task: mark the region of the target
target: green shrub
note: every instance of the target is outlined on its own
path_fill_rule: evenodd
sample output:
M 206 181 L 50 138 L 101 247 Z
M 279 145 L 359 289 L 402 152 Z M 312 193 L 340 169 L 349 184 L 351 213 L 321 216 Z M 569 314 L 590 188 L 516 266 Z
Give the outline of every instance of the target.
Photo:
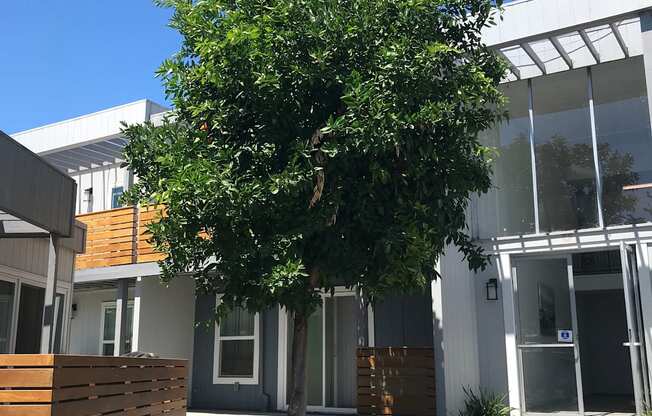
M 505 404 L 505 397 L 489 392 L 482 390 L 477 395 L 471 388 L 464 388 L 465 398 L 464 408 L 459 411 L 459 416 L 509 416 L 511 408 Z

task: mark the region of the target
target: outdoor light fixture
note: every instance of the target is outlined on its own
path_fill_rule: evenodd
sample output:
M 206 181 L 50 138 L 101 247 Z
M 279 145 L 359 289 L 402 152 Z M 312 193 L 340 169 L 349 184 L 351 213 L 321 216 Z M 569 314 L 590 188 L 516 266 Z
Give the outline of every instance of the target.
M 496 278 L 492 278 L 487 281 L 486 286 L 486 299 L 489 300 L 498 300 L 498 283 Z

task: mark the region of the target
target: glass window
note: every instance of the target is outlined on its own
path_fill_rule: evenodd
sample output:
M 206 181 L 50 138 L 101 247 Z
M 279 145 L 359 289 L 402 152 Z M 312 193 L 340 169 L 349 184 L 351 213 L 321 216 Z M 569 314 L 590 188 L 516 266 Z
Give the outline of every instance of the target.
M 598 226 L 596 187 L 588 97 L 588 80 L 586 70 L 582 69 L 536 78 L 532 81 L 533 95 L 535 147 L 540 231 L 568 230 L 594 227 Z
M 10 353 L 10 339 L 13 320 L 14 294 L 15 288 L 14 283 L 4 281 L 0 280 L 0 353 Z
M 637 187 L 639 185 L 652 183 L 652 147 L 643 58 L 638 57 L 595 66 L 592 71 L 594 103 L 598 149 L 603 195 L 603 215 L 605 226 L 638 223 L 652 220 L 652 189 Z
M 103 304 L 102 309 L 102 336 L 100 348 L 100 354 L 105 355 L 114 355 L 115 341 L 116 313 L 117 315 L 115 302 L 108 302 Z M 133 334 L 133 302 L 128 302 L 127 311 L 127 333 L 126 350 L 131 352 L 131 346 Z
M 120 199 L 120 198 L 124 192 L 124 188 L 121 186 L 117 187 L 112 188 L 112 200 L 111 198 L 112 203 L 111 205 L 112 209 L 114 208 L 118 208 L 122 206 Z
M 43 312 L 45 296 L 45 289 L 25 284 L 20 284 L 20 298 L 17 327 L 15 353 L 18 354 L 38 354 L 40 351 L 41 333 L 43 320 Z
M 248 311 L 243 308 L 236 308 L 218 323 L 216 329 L 215 352 L 215 364 L 214 383 L 231 383 L 236 382 L 250 384 L 257 384 L 258 348 L 259 341 L 257 332 L 259 315 Z
M 493 189 L 479 200 L 479 216 L 483 219 L 479 223 L 479 234 L 481 238 L 510 235 L 535 233 L 532 170 L 529 137 L 529 95 L 527 81 L 504 84 L 501 89 L 508 100 L 510 120 L 480 135 L 481 144 L 497 149 L 492 162 L 493 174 Z

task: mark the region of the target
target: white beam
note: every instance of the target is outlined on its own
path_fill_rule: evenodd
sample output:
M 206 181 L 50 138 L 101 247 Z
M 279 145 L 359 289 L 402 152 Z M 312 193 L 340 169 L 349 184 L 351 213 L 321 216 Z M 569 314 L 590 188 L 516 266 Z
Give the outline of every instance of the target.
M 495 49 L 495 52 L 504 59 L 507 63 L 510 71 L 517 79 L 521 79 L 521 75 L 520 71 L 504 53 L 503 51 L 499 49 Z
M 629 55 L 629 50 L 624 40 L 617 24 L 614 22 L 609 25 L 621 49 L 624 54 L 625 58 L 629 58 L 630 54 Z
M 587 33 L 584 29 L 579 29 L 578 32 L 580 36 L 590 52 L 597 64 L 601 63 L 600 55 L 599 54 L 593 43 Z
M 574 65 L 572 60 L 559 41 L 560 40 L 556 37 L 554 36 L 549 38 L 549 40 L 561 57 L 564 61 L 568 67 L 569 69 L 573 69 Z
M 528 43 L 523 43 L 519 45 L 525 52 L 528 56 L 535 64 L 544 75 L 547 74 L 547 71 L 544 63 L 543 62 L 532 48 Z

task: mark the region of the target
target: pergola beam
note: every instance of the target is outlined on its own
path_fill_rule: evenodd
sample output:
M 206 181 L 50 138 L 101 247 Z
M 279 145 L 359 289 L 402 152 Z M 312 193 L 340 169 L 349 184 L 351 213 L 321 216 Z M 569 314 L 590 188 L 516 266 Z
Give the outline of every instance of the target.
M 499 49 L 495 49 L 495 52 L 504 59 L 507 63 L 510 71 L 517 79 L 521 79 L 521 75 L 520 71 L 504 53 L 503 51 Z
M 569 55 L 566 51 L 561 44 L 559 40 L 556 36 L 551 36 L 549 40 L 557 52 L 564 61 L 568 67 L 568 69 L 573 69 L 574 65 L 572 60 Z
M 579 29 L 578 32 L 580 36 L 584 43 L 587 47 L 597 64 L 601 63 L 600 55 L 599 54 L 593 43 L 585 30 L 586 29 Z
M 547 74 L 547 71 L 544 63 L 543 62 L 532 48 L 529 43 L 521 43 L 520 46 L 528 56 L 535 64 L 544 75 Z
M 619 46 L 624 54 L 625 58 L 629 58 L 630 54 L 629 55 L 629 50 L 623 38 L 618 26 L 615 22 L 613 22 L 609 25 L 616 39 Z

